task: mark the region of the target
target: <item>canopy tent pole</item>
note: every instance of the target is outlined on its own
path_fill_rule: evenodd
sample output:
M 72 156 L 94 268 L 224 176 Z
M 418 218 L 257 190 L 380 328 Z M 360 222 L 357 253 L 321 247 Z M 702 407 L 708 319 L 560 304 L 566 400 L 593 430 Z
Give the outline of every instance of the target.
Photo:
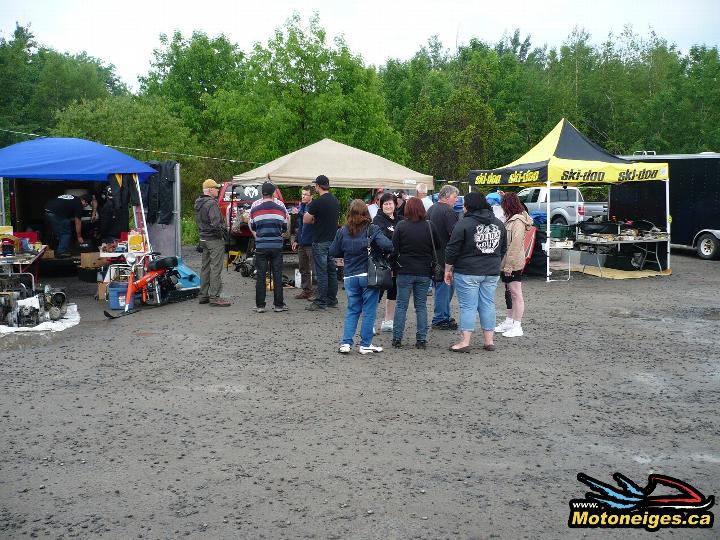
M 6 214 L 5 210 L 4 195 L 4 178 L 0 176 L 0 225 L 5 225 Z
M 179 163 L 175 163 L 174 170 L 174 208 L 173 215 L 175 226 L 175 255 L 180 258 L 182 257 L 182 239 L 181 206 L 181 188 L 180 165 Z
M 551 277 L 550 266 L 550 255 L 551 237 L 550 214 L 550 188 L 551 184 L 549 178 L 546 184 L 546 254 L 546 282 L 551 282 L 550 275 Z
M 666 270 L 671 268 L 670 260 L 671 242 L 670 237 L 672 218 L 670 214 L 670 191 L 669 186 L 670 178 L 665 180 L 665 191 L 666 213 L 666 230 L 668 239 L 667 244 L 667 255 Z
M 140 186 L 139 177 L 137 173 L 132 175 L 138 195 L 139 203 L 140 215 L 138 219 L 137 207 L 134 213 L 135 227 L 141 229 L 143 236 L 143 241 L 146 243 L 147 251 L 152 253 L 152 247 L 150 241 L 145 217 L 144 208 Z

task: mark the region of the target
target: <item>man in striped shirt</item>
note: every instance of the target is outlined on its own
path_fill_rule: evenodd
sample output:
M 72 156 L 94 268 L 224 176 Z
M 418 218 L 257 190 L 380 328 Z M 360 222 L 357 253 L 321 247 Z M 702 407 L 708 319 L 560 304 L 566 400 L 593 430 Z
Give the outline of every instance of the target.
M 266 274 L 269 266 L 271 270 L 274 287 L 274 302 L 273 311 L 280 312 L 289 310 L 283 301 L 283 286 L 282 282 L 283 270 L 282 248 L 283 244 L 283 233 L 287 231 L 289 216 L 283 203 L 274 197 L 276 186 L 270 182 L 264 182 L 261 188 L 262 200 L 251 205 L 249 226 L 255 238 L 255 254 L 254 259 L 256 271 L 256 312 L 261 313 L 266 311 Z

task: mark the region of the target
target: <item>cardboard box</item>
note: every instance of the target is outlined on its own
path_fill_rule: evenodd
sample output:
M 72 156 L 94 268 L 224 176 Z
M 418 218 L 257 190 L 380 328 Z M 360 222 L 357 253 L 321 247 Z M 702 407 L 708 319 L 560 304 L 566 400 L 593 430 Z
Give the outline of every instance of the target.
M 55 258 L 54 251 L 48 247 L 45 251 L 42 258 L 47 259 L 53 259 Z
M 98 288 L 97 297 L 98 301 L 102 302 L 106 302 L 107 298 L 108 282 L 98 282 Z
M 80 258 L 80 266 L 83 268 L 100 268 L 108 263 L 105 258 L 100 257 L 100 252 L 90 252 L 86 253 L 81 253 Z

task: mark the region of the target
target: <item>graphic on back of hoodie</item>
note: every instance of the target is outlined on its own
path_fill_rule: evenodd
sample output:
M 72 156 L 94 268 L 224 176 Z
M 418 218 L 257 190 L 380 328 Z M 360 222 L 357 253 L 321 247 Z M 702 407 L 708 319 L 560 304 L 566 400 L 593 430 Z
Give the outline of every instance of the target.
M 495 224 L 482 224 L 476 226 L 476 231 L 474 235 L 474 239 L 476 247 L 481 253 L 488 254 L 495 253 L 500 243 L 502 233 L 499 227 Z

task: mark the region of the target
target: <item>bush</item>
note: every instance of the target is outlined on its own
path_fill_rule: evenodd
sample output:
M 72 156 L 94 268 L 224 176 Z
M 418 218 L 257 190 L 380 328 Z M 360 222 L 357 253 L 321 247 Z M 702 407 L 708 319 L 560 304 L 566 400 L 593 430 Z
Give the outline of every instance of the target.
M 199 243 L 199 232 L 193 216 L 183 216 L 181 219 L 181 231 L 182 245 L 195 245 Z

